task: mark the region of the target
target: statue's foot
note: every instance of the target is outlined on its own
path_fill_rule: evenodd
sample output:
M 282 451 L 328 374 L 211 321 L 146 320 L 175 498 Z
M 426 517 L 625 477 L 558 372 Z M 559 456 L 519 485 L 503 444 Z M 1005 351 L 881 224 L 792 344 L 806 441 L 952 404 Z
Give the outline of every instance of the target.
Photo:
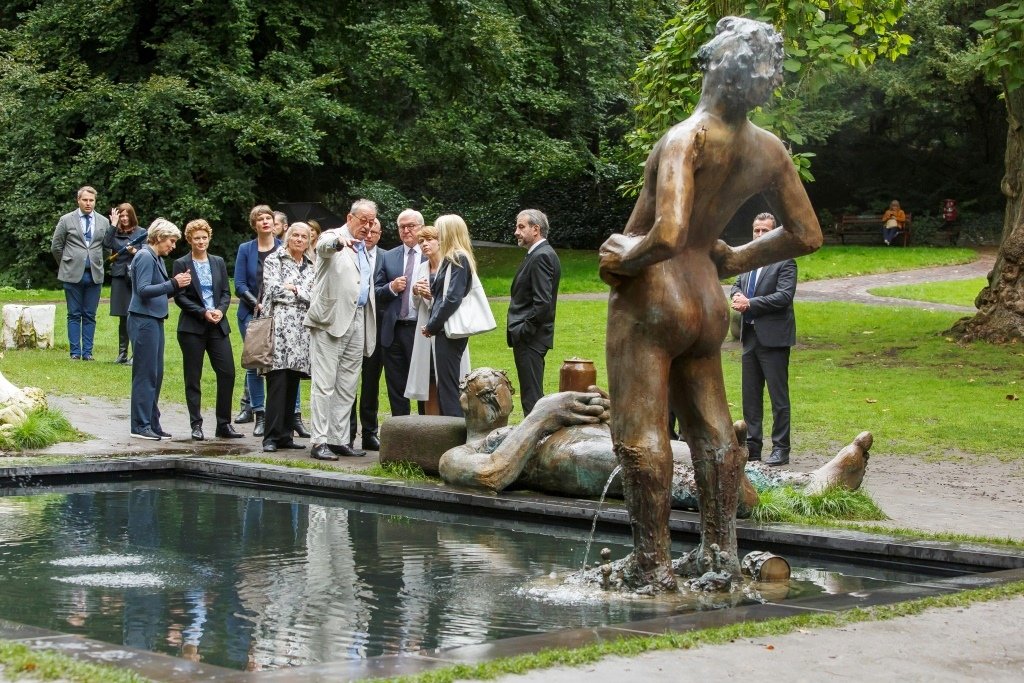
M 692 578 L 686 584 L 691 590 L 704 591 L 714 591 L 729 590 L 733 581 L 740 580 L 740 574 L 738 560 L 733 553 L 721 550 L 717 544 L 711 544 L 706 551 L 702 544 L 690 552 L 672 562 L 673 570 L 677 575 Z
M 599 586 L 606 590 L 651 595 L 676 591 L 678 587 L 671 566 L 657 567 L 653 571 L 645 572 L 637 565 L 633 552 L 627 557 L 582 570 L 571 575 L 568 580 L 569 583 Z
M 843 448 L 831 461 L 812 473 L 811 478 L 805 489 L 805 493 L 809 495 L 820 493 L 829 487 L 838 486 L 854 491 L 859 489 L 864 477 L 869 457 L 869 451 L 873 443 L 873 438 L 871 432 L 865 431 L 859 434 L 851 444 Z

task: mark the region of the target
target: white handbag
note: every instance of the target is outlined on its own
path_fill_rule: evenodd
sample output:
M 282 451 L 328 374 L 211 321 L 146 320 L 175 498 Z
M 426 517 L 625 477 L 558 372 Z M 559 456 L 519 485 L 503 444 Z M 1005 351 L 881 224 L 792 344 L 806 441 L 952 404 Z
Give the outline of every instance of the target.
M 471 288 L 458 307 L 444 324 L 444 331 L 446 336 L 451 339 L 463 338 L 490 331 L 496 328 L 496 322 L 491 311 L 486 294 L 476 273 L 472 272 Z M 443 297 L 447 295 L 452 265 L 450 263 L 445 275 Z

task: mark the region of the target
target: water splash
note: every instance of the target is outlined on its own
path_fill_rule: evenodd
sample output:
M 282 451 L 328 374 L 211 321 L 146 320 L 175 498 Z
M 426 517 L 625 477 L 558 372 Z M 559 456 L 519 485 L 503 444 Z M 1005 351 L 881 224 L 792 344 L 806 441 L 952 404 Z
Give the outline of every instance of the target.
M 65 567 L 121 567 L 138 566 L 148 563 L 150 559 L 140 555 L 102 554 L 104 555 L 91 555 L 76 557 L 62 558 L 50 561 L 50 565 Z
M 589 553 L 595 533 L 600 510 L 603 505 L 606 495 L 614 478 L 622 469 L 621 465 L 617 465 L 611 472 L 602 492 L 597 508 L 595 511 L 591 529 L 586 546 L 581 568 L 583 570 L 587 569 L 587 564 Z
M 162 588 L 166 585 L 164 579 L 155 573 L 107 572 L 74 576 L 54 577 L 55 581 L 82 586 L 116 588 Z

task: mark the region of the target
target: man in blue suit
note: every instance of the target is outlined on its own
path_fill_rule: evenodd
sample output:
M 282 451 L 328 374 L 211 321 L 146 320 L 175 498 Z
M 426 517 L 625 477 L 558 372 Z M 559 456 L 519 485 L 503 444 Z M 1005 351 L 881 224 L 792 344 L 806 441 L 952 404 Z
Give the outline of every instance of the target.
M 404 395 L 408 377 L 416 331 L 417 314 L 412 302 L 412 273 L 423 258 L 417 239 L 418 231 L 424 224 L 422 213 L 411 209 L 400 212 L 397 222 L 401 245 L 381 255 L 381 261 L 376 271 L 375 286 L 377 305 L 381 312 L 380 343 L 382 350 L 384 372 L 392 416 L 410 415 L 410 401 Z M 422 414 L 424 407 L 421 402 L 418 410 Z
M 797 267 L 794 259 L 786 259 L 740 275 L 731 290 L 732 308 L 742 314 L 741 339 L 743 347 L 742 360 L 742 393 L 743 415 L 747 425 L 748 461 L 760 460 L 763 436 L 763 391 L 767 384 L 773 414 L 772 450 L 765 462 L 771 466 L 788 465 L 790 449 L 790 405 L 788 375 L 790 349 L 796 342 L 796 331 L 793 303 L 797 282 Z M 777 225 L 772 213 L 760 213 L 753 222 L 753 240 L 758 239 L 772 231 Z
M 78 209 L 62 216 L 55 227 L 51 242 L 51 253 L 58 265 L 58 278 L 63 284 L 67 306 L 67 327 L 71 360 L 94 361 L 93 348 L 97 312 L 104 275 L 104 238 L 112 230 L 108 219 L 94 211 L 97 193 L 91 186 L 82 186 L 77 193 Z

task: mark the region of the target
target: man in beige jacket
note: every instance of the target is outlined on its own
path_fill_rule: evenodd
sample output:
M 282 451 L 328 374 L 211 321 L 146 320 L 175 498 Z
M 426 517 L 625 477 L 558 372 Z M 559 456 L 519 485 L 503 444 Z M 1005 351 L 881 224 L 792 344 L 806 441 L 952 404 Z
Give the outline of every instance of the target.
M 310 306 L 304 323 L 311 331 L 311 457 L 321 460 L 338 460 L 338 456 L 363 456 L 365 451 L 350 448 L 350 416 L 354 405 L 363 357 L 373 354 L 376 342 L 376 314 L 372 273 L 363 242 L 369 228 L 376 218 L 377 208 L 374 202 L 361 199 L 353 203 L 345 226 L 323 232 L 316 244 L 317 260 Z

